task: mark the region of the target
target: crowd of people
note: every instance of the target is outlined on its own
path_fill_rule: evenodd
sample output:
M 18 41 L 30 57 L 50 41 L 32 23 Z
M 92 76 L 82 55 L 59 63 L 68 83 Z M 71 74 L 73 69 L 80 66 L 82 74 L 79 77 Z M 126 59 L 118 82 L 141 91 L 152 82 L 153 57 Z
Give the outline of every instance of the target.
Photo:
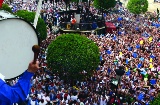
M 48 12 L 43 12 L 41 16 L 47 24 L 48 34 L 47 39 L 43 41 L 40 46 L 41 47 L 41 51 L 38 58 L 40 62 L 41 68 L 34 76 L 31 81 L 31 89 L 27 101 L 28 105 L 148 105 L 160 92 L 160 21 L 157 19 L 152 19 L 145 15 L 140 15 L 136 16 L 120 5 L 117 4 L 115 8 L 119 11 L 117 12 L 110 12 L 104 16 L 106 22 L 112 22 L 114 25 L 119 27 L 119 31 L 114 31 L 111 33 L 97 35 L 94 33 L 89 34 L 88 38 L 96 43 L 99 48 L 101 54 L 100 59 L 101 63 L 97 69 L 94 73 L 93 76 L 83 81 L 75 81 L 74 85 L 70 84 L 66 84 L 58 75 L 53 73 L 47 66 L 46 57 L 47 47 L 56 37 L 60 35 L 59 33 L 53 33 L 53 26 L 58 24 L 58 19 L 57 12 L 66 6 L 63 1 L 63 3 L 58 3 L 53 5 L 50 1 L 43 3 L 42 10 Z M 31 11 L 35 11 L 36 9 L 37 2 L 32 1 L 25 5 L 21 2 L 17 3 L 11 3 L 10 5 L 15 8 L 12 10 L 16 11 L 20 9 L 26 9 Z M 119 79 L 118 83 L 114 83 L 117 81 L 115 69 L 119 69 L 120 65 L 126 73 Z M 17 80 L 12 80 L 11 85 L 15 84 Z M 77 8 L 73 2 L 72 8 Z M 90 8 L 89 11 L 93 9 L 92 5 Z
M 64 1 L 56 2 L 52 0 L 47 0 L 49 1 L 43 1 L 42 4 L 41 12 L 40 14 L 41 18 L 43 18 L 46 23 L 48 27 L 48 31 L 55 31 L 51 29 L 54 28 L 51 26 L 59 26 L 59 27 L 67 29 L 67 23 L 72 23 L 72 20 L 76 19 L 74 14 L 78 12 L 76 10 L 78 9 L 80 16 L 80 20 L 76 20 L 75 22 L 76 24 L 76 21 L 80 21 L 78 25 L 76 27 L 83 30 L 89 30 L 94 29 L 99 26 L 101 25 L 99 15 L 102 13 L 93 7 L 95 6 L 90 6 L 90 8 L 89 9 L 88 3 L 78 3 L 72 2 L 71 1 L 70 6 L 67 7 L 67 11 L 71 10 L 75 10 L 75 12 L 70 13 L 69 11 L 66 15 L 65 9 L 66 10 L 65 2 Z M 37 8 L 38 2 L 37 0 L 33 0 L 27 1 L 16 0 L 15 2 L 7 2 L 10 6 L 12 8 L 12 12 L 16 12 L 19 10 L 25 10 L 33 12 L 35 12 Z M 96 23 L 96 26 L 92 27 L 92 24 L 93 22 Z M 73 25 L 71 24 L 69 25 L 72 25 L 70 29 L 75 29 L 76 29 L 75 27 L 73 28 Z

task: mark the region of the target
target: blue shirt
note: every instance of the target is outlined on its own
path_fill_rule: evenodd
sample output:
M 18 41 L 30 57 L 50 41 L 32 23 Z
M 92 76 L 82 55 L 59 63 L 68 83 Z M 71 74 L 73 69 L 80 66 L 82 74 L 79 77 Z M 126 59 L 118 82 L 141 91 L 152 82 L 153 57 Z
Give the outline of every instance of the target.
M 25 71 L 18 81 L 15 86 L 11 86 L 7 85 L 4 81 L 0 79 L 0 105 L 13 105 L 11 104 L 21 102 L 25 100 L 26 100 L 28 94 L 30 89 L 30 80 L 31 78 L 34 74 L 27 71 Z

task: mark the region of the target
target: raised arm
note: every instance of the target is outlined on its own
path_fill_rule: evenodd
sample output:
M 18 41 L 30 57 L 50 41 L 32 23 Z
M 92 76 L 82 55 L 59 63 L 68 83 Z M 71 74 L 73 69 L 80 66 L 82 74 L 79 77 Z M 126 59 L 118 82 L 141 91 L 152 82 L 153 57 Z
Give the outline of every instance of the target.
M 35 65 L 32 61 L 29 65 L 28 68 L 29 69 L 25 71 L 22 75 L 19 80 L 16 84 L 15 86 L 11 86 L 7 85 L 4 81 L 0 79 L 0 104 L 3 105 L 4 102 L 5 104 L 10 105 L 11 103 L 15 103 L 20 102 L 26 100 L 28 94 L 30 89 L 30 80 L 31 78 L 34 74 L 39 68 L 39 62 L 37 61 Z

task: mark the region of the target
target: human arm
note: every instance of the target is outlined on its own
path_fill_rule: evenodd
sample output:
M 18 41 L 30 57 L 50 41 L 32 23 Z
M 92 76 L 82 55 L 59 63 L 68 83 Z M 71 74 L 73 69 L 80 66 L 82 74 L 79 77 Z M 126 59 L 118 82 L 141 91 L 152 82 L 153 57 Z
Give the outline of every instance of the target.
M 33 64 L 33 62 L 31 62 L 28 67 L 28 71 L 27 69 L 22 75 L 19 80 L 16 84 L 15 86 L 11 86 L 7 85 L 4 81 L 0 79 L 0 101 L 8 103 L 15 103 L 23 101 L 26 99 L 30 89 L 30 80 L 33 75 L 34 75 L 34 71 L 35 72 L 39 69 L 38 62 L 35 63 L 37 64 Z

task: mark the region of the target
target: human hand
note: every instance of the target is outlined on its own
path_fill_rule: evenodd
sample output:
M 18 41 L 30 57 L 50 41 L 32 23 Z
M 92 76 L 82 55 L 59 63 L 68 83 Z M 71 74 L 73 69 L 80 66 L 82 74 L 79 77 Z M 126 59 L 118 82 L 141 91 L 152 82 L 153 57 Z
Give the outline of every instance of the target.
M 40 69 L 39 65 L 39 61 L 35 61 L 37 62 L 35 64 L 33 61 L 29 63 L 28 70 L 26 71 L 33 73 L 34 73 L 39 69 Z

